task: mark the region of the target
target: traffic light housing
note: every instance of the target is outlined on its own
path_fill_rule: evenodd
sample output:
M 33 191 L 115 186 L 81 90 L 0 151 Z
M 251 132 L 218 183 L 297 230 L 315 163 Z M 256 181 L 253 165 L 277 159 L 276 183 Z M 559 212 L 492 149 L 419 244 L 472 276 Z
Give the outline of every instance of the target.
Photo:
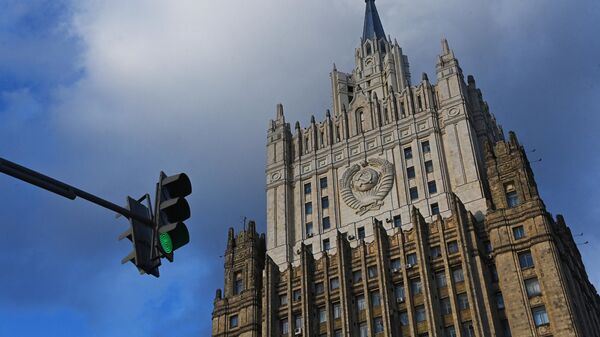
M 130 240 L 133 244 L 133 251 L 123 259 L 122 263 L 132 262 L 137 267 L 140 272 L 150 274 L 159 277 L 158 266 L 160 266 L 160 259 L 155 245 L 156 239 L 156 232 L 154 227 L 137 220 L 129 218 L 130 225 L 129 229 L 120 235 L 119 240 L 126 238 Z M 128 196 L 127 205 L 129 210 L 134 213 L 150 220 L 152 219 L 150 209 L 144 205 L 139 201 Z
M 173 263 L 173 252 L 177 249 L 189 243 L 189 233 L 187 228 L 183 221 L 189 218 L 191 214 L 189 204 L 184 198 L 192 193 L 192 189 L 191 182 L 186 174 L 182 173 L 168 177 L 164 172 L 161 172 L 157 188 L 155 203 L 155 214 L 154 218 L 157 225 L 157 231 L 158 235 L 157 246 L 161 254 Z

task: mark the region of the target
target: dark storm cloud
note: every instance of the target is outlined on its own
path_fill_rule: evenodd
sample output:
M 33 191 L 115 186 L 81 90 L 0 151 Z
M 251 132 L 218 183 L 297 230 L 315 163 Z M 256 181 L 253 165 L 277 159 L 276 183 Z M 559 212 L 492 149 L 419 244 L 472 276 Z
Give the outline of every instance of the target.
M 83 336 L 161 336 L 166 326 L 176 336 L 209 336 L 214 289 L 222 286 L 222 254 L 229 225 L 240 229 L 242 216 L 256 219 L 264 231 L 264 149 L 267 121 L 274 116 L 276 102 L 284 103 L 287 121 L 307 123 L 312 113 L 320 120 L 331 104 L 328 73 L 336 61 L 338 69 L 351 72 L 362 26 L 363 2 L 347 0 L 191 2 L 90 0 L 55 4 L 40 0 L 27 7 L 10 1 L 10 11 L 0 13 L 0 41 L 15 48 L 0 48 L 0 122 L 2 155 L 121 204 L 127 195 L 138 196 L 151 191 L 160 170 L 172 173 L 187 171 L 193 183 L 192 218 L 188 221 L 192 242 L 176 255 L 176 263 L 163 266 L 160 280 L 139 276 L 131 265 L 118 264 L 130 248 L 129 243 L 115 240 L 126 227 L 124 219 L 116 220 L 111 212 L 80 200 L 69 201 L 6 177 L 1 177 L 3 231 L 10 234 L 10 249 L 1 254 L 0 314 L 14 308 L 11 321 L 39 323 L 24 335 L 67 335 L 50 321 L 58 319 Z M 407 1 L 377 0 L 386 34 L 396 37 L 410 59 L 415 82 L 425 70 L 433 81 L 440 37 L 447 36 L 466 74 L 473 74 L 504 129 L 514 129 L 529 149 L 536 148 L 530 159 L 544 158 L 533 166 L 544 199 L 552 212 L 563 212 L 576 232 L 585 232 L 592 245 L 580 247 L 596 285 L 600 280 L 600 268 L 589 259 L 600 236 L 597 224 L 600 161 L 590 154 L 598 153 L 598 84 L 600 47 L 594 35 L 600 6 L 592 1 L 565 2 L 557 1 Z M 16 326 L 0 322 L 0 335 L 14 335 Z

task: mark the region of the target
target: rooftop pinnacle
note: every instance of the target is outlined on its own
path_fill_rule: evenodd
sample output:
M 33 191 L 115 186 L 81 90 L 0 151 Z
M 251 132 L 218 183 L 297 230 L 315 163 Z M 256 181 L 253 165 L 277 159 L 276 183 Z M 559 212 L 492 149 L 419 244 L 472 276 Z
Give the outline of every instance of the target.
M 378 14 L 375 4 L 375 0 L 365 0 L 366 4 L 365 16 L 363 32 L 363 41 L 369 39 L 374 39 L 378 40 L 381 39 L 385 39 L 385 33 Z

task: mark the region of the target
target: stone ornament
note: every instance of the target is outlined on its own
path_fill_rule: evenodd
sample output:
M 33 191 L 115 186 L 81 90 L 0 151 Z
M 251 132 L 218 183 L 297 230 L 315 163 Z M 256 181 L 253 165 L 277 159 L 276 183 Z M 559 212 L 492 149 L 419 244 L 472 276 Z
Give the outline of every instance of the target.
M 384 159 L 372 158 L 360 165 L 356 163 L 348 169 L 342 176 L 340 193 L 345 203 L 351 208 L 356 210 L 356 214 L 362 215 L 371 210 L 379 210 L 384 203 L 383 200 L 391 190 L 394 181 L 393 164 Z

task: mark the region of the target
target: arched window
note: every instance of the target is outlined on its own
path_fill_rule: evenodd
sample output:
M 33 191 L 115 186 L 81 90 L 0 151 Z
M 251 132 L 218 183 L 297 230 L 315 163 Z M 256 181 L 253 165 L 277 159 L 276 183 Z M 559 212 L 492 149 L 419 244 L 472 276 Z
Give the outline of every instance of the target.
M 304 152 L 307 153 L 309 152 L 309 137 L 307 136 L 305 137 Z
M 372 53 L 372 47 L 370 43 L 367 43 L 366 48 L 366 53 L 367 55 L 371 55 Z
M 357 129 L 358 133 L 364 132 L 365 130 L 365 118 L 363 110 L 358 110 L 357 113 Z

